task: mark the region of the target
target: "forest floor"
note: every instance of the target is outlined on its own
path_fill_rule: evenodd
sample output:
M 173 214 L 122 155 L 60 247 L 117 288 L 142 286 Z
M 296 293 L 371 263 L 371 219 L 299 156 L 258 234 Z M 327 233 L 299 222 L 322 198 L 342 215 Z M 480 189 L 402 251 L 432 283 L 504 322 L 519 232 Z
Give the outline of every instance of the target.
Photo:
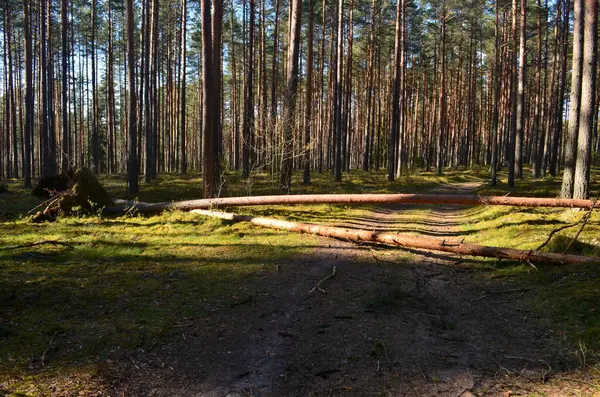
M 64 219 L 53 225 L 32 226 L 25 221 L 11 220 L 0 223 L 5 245 L 29 242 L 41 238 L 68 239 L 75 247 L 28 249 L 23 252 L 0 252 L 0 395 L 221 396 L 488 396 L 600 396 L 600 294 L 597 267 L 548 268 L 489 260 L 476 260 L 423 251 L 402 250 L 268 230 L 241 224 L 232 225 L 175 212 L 156 217 Z M 386 230 L 522 248 L 535 248 L 553 228 L 580 218 L 581 214 L 563 210 L 404 205 L 400 206 L 309 206 L 239 209 L 243 212 L 374 230 Z M 402 189 L 444 193 L 489 192 L 480 176 L 460 173 L 453 177 L 414 180 Z M 597 255 L 600 250 L 598 216 L 594 217 L 575 245 L 575 252 Z M 552 196 L 553 183 L 532 182 L 521 189 L 529 194 Z M 575 231 L 567 229 L 547 248 L 560 253 Z M 360 176 L 361 190 L 369 187 L 369 181 Z M 354 191 L 351 186 L 341 186 L 341 191 Z

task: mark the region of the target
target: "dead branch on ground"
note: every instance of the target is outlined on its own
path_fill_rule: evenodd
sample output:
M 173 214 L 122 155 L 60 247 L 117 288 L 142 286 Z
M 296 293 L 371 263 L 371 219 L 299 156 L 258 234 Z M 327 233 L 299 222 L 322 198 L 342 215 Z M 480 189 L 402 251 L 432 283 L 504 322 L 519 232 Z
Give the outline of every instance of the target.
M 41 241 L 37 242 L 24 244 L 15 246 L 5 247 L 0 248 L 0 251 L 14 250 L 33 247 L 43 245 L 63 246 L 74 250 L 74 246 L 68 243 L 59 241 L 51 240 L 44 240 L 46 241 Z
M 320 286 L 323 282 L 327 280 L 335 277 L 336 273 L 336 266 L 333 266 L 332 272 L 327 276 L 322 279 L 312 288 L 308 292 L 309 295 L 317 290 L 323 293 L 326 293 L 326 291 L 321 288 L 320 287 Z

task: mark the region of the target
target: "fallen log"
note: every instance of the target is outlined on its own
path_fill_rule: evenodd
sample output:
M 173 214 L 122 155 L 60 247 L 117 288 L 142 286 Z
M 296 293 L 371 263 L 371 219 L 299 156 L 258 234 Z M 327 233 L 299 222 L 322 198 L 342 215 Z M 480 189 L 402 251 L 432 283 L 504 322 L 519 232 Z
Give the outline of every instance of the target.
M 133 210 L 145 214 L 159 213 L 168 210 L 191 211 L 189 210 L 242 206 L 286 205 L 303 204 L 445 204 L 475 206 L 482 205 L 531 207 L 545 207 L 578 208 L 588 209 L 593 208 L 595 200 L 520 197 L 498 196 L 415 194 L 319 194 L 315 195 L 286 195 L 234 197 L 191 200 L 175 202 L 148 203 L 119 200 L 115 201 L 116 207 L 108 207 L 103 211 L 107 214 L 118 214 Z
M 569 264 L 600 263 L 600 257 L 591 257 L 542 252 L 533 250 L 523 250 L 508 248 L 485 246 L 476 244 L 460 242 L 422 236 L 412 236 L 394 233 L 375 232 L 367 230 L 336 227 L 307 223 L 293 222 L 271 218 L 240 215 L 229 213 L 205 210 L 192 210 L 191 212 L 210 217 L 236 222 L 249 222 L 257 226 L 336 238 L 359 242 L 373 242 L 402 247 L 454 253 L 463 255 L 504 259 L 525 262 L 552 264 L 556 265 Z

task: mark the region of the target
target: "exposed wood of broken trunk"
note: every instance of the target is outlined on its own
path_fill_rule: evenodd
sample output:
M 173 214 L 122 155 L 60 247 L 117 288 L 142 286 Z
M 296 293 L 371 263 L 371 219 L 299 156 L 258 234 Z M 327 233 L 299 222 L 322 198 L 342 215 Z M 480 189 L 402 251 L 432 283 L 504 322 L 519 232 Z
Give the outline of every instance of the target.
M 167 210 L 177 210 L 188 211 L 198 209 L 207 209 L 217 207 L 276 205 L 311 204 L 429 204 L 478 205 L 517 206 L 522 207 L 545 207 L 578 208 L 591 209 L 594 205 L 594 200 L 520 197 L 494 196 L 460 195 L 412 194 L 318 194 L 316 195 L 284 195 L 220 198 L 191 200 L 176 202 L 148 203 L 117 200 L 115 202 L 118 207 L 106 208 L 104 213 L 120 213 L 126 210 L 134 209 L 141 213 L 157 213 Z
M 454 253 L 471 256 L 487 257 L 520 261 L 553 264 L 569 264 L 596 263 L 600 262 L 600 258 L 558 254 L 537 251 L 485 246 L 474 244 L 421 236 L 412 236 L 393 233 L 385 233 L 359 229 L 353 229 L 288 221 L 270 218 L 248 216 L 204 210 L 193 210 L 192 212 L 206 216 L 228 220 L 235 222 L 249 222 L 257 226 L 318 235 L 328 237 L 350 240 L 356 242 L 372 242 L 409 248 L 421 249 Z

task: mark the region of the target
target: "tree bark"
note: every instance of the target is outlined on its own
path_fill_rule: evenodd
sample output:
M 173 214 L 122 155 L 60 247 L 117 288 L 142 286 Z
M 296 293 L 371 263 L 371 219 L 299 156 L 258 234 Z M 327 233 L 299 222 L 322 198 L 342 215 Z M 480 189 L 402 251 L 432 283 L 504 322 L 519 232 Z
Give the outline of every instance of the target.
M 91 140 L 92 162 L 92 171 L 97 175 L 100 171 L 100 159 L 98 113 L 97 77 L 96 58 L 96 38 L 97 40 L 96 31 L 96 0 L 92 0 L 91 5 L 91 12 L 90 16 L 91 20 L 91 36 L 90 40 L 91 44 L 91 60 L 92 100 L 91 119 L 92 125 Z
M 247 52 L 246 79 L 244 105 L 244 111 L 242 149 L 242 178 L 246 179 L 250 176 L 251 166 L 251 150 L 253 150 L 251 140 L 254 133 L 254 105 L 253 101 L 254 95 L 254 47 L 255 25 L 255 0 L 249 0 L 250 11 L 249 20 L 249 39 L 246 50 Z
M 33 137 L 34 117 L 34 103 L 33 80 L 33 65 L 32 42 L 32 37 L 31 30 L 32 26 L 31 15 L 31 4 L 30 0 L 24 0 L 23 4 L 24 18 L 25 52 L 25 73 L 26 83 L 25 106 L 25 132 L 24 141 L 25 151 L 24 168 L 23 172 L 24 176 L 24 187 L 27 188 L 31 187 L 32 168 L 31 143 Z
M 446 94 L 446 9 L 444 4 L 442 4 L 441 28 L 441 68 L 440 91 L 440 97 L 439 104 L 440 108 L 439 113 L 439 129 L 437 137 L 437 157 L 436 166 L 438 175 L 442 175 L 444 163 L 443 150 L 447 132 L 446 129 L 447 125 L 446 114 L 447 101 Z
M 583 53 L 584 27 L 584 0 L 574 0 L 574 18 L 573 41 L 572 70 L 571 95 L 570 103 L 568 131 L 565 137 L 565 148 L 564 157 L 565 165 L 561 190 L 561 198 L 569 198 L 573 197 L 575 170 L 577 154 L 577 139 L 579 128 L 579 122 L 581 101 L 582 81 Z
M 491 148 L 491 175 L 490 186 L 497 186 L 497 178 L 499 150 L 498 148 L 499 132 L 498 126 L 499 120 L 500 95 L 501 89 L 501 83 L 500 42 L 499 9 L 498 0 L 496 0 L 495 7 L 495 55 L 494 88 L 494 106 L 492 120 L 492 128 L 491 137 L 492 141 Z
M 524 92 L 526 80 L 526 37 L 526 0 L 520 0 L 520 36 L 518 82 L 517 95 L 516 117 L 515 158 L 515 176 L 518 180 L 523 178 L 522 166 L 523 166 L 523 149 L 525 118 L 525 94 Z
M 396 161 L 397 161 L 396 150 L 398 139 L 400 120 L 400 111 L 399 106 L 401 83 L 401 41 L 401 32 L 402 24 L 401 20 L 402 16 L 402 0 L 397 0 L 394 57 L 394 74 L 392 86 L 393 93 L 392 96 L 392 111 L 391 128 L 388 145 L 388 181 L 395 181 Z
M 362 167 L 364 171 L 369 171 L 371 165 L 372 137 L 373 136 L 371 127 L 374 123 L 374 115 L 375 101 L 373 101 L 374 81 L 374 63 L 375 41 L 375 24 L 376 0 L 372 0 L 371 9 L 371 17 L 369 39 L 369 52 L 367 64 L 366 101 L 367 113 L 364 133 L 363 154 Z
M 222 81 L 222 51 L 221 46 L 222 30 L 223 8 L 223 0 L 212 0 L 212 21 L 211 23 L 212 35 L 213 79 L 214 83 L 213 94 L 211 101 L 215 102 L 213 119 L 214 125 L 214 129 L 213 134 L 214 138 L 213 142 L 214 158 L 214 185 L 219 185 L 221 171 L 222 153 L 222 132 L 221 111 L 222 97 L 221 93 Z
M 180 120 L 179 131 L 180 137 L 180 162 L 181 172 L 183 175 L 187 174 L 187 159 L 186 146 L 187 142 L 186 131 L 186 90 L 187 82 L 186 59 L 187 19 L 187 0 L 181 0 L 182 15 L 181 26 L 181 71 L 180 94 L 181 98 L 180 107 Z
M 568 38 L 569 26 L 570 0 L 566 0 L 563 9 L 563 17 L 562 36 L 560 62 L 560 69 L 558 81 L 558 99 L 556 103 L 555 123 L 553 132 L 549 172 L 552 176 L 556 175 L 558 170 L 559 154 L 559 144 L 563 129 L 565 84 L 566 79 L 567 63 Z
M 517 133 L 518 105 L 517 79 L 518 65 L 516 48 L 517 42 L 517 0 L 512 0 L 512 44 L 510 52 L 511 71 L 510 86 L 511 122 L 508 137 L 507 153 L 508 169 L 508 186 L 513 187 L 515 186 L 515 170 Z
M 543 106 L 541 100 L 542 94 L 541 90 L 542 59 L 542 9 L 541 0 L 537 0 L 537 42 L 536 65 L 536 87 L 535 92 L 534 115 L 532 137 L 532 145 L 531 162 L 533 177 L 536 178 L 541 178 L 541 158 L 540 153 L 541 147 L 539 143 L 540 142 L 544 141 L 545 137 L 542 126 L 542 114 L 541 107 Z
M 126 9 L 127 7 L 127 22 L 126 26 L 127 32 L 127 51 L 128 73 L 128 108 L 129 112 L 128 119 L 129 145 L 128 178 L 128 192 L 131 196 L 137 194 L 139 190 L 138 185 L 138 167 L 137 144 L 137 125 L 136 92 L 135 83 L 136 79 L 135 75 L 136 65 L 135 61 L 136 57 L 134 37 L 134 9 L 133 0 L 127 0 Z
M 204 197 L 207 198 L 213 197 L 215 193 L 215 171 L 216 153 L 214 152 L 215 128 L 214 118 L 216 113 L 214 107 L 219 105 L 214 101 L 213 93 L 215 86 L 213 83 L 214 79 L 212 44 L 213 44 L 211 21 L 211 7 L 210 0 L 201 0 L 202 40 L 202 78 L 203 82 L 202 87 L 203 104 L 202 108 L 203 116 L 202 132 L 203 140 L 203 174 Z
M 312 149 L 311 142 L 311 134 L 313 130 L 312 118 L 313 100 L 313 50 L 314 28 L 314 6 L 315 0 L 308 0 L 308 23 L 307 52 L 306 81 L 305 106 L 305 136 L 304 159 L 304 165 L 303 182 L 305 185 L 310 184 L 311 176 L 310 177 L 311 163 L 311 153 Z
M 337 46 L 336 77 L 334 92 L 334 123 L 335 127 L 334 131 L 335 135 L 334 140 L 335 149 L 334 168 L 334 176 L 336 181 L 341 181 L 342 177 L 342 117 L 343 95 L 343 24 L 344 0 L 339 0 L 338 3 L 337 34 Z
M 288 191 L 291 189 L 293 150 L 294 117 L 296 112 L 296 98 L 298 83 L 300 39 L 300 33 L 302 4 L 302 0 L 292 0 L 290 11 L 290 35 L 288 47 L 286 88 L 284 112 L 282 119 L 282 128 L 284 136 L 284 144 L 280 183 L 282 189 Z
M 576 155 L 576 163 L 574 179 L 574 189 L 573 198 L 578 199 L 588 198 L 590 193 L 590 176 L 591 156 L 594 113 L 594 101 L 596 93 L 596 80 L 598 20 L 598 0 L 585 0 L 584 35 L 584 40 L 582 74 L 582 87 L 578 137 Z
M 62 47 L 62 160 L 61 167 L 63 171 L 69 170 L 69 137 L 70 139 L 69 128 L 68 112 L 69 72 L 68 62 L 69 56 L 68 33 L 68 0 L 61 0 L 61 25 Z

